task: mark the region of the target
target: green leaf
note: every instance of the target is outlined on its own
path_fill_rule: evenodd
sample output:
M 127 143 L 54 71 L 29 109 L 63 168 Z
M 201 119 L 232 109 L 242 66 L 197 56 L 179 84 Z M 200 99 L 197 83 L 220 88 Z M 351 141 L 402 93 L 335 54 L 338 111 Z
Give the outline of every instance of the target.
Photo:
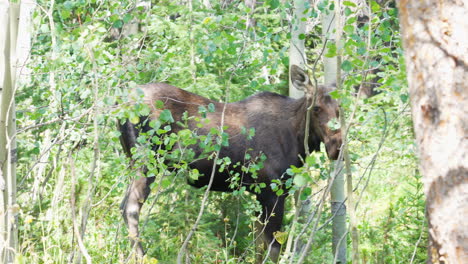
M 65 20 L 69 18 L 71 14 L 71 11 L 70 11 L 66 9 L 62 9 L 60 12 L 61 15 L 63 20 Z
M 359 47 L 357 50 L 357 54 L 360 55 L 364 55 L 365 54 L 367 50 L 366 47 Z
M 295 185 L 299 187 L 301 187 L 305 185 L 306 185 L 307 181 L 307 180 L 303 175 L 299 174 L 294 176 L 294 181 L 293 179 L 294 185 Z
M 332 130 L 336 130 L 340 128 L 341 126 L 338 120 L 339 119 L 334 118 L 330 120 L 327 124 L 328 127 Z
M 350 1 L 345 1 L 344 0 L 343 5 L 351 7 L 356 7 L 356 4 Z
M 160 100 L 156 100 L 155 103 L 156 108 L 159 109 L 163 109 L 164 107 L 164 103 Z
M 117 28 L 122 28 L 123 24 L 123 21 L 119 19 L 120 20 L 115 21 L 112 26 L 112 27 Z
M 138 116 L 137 115 L 133 113 L 129 118 L 129 121 L 133 124 L 138 124 L 140 120 Z
M 161 126 L 161 122 L 158 120 L 152 120 L 149 122 L 149 126 L 152 128 L 159 128 Z
M 143 103 L 140 107 L 139 111 L 139 115 L 142 116 L 148 116 L 150 113 L 150 109 L 148 105 L 144 104 Z
M 191 137 L 192 135 L 191 130 L 187 129 L 183 129 L 179 131 L 178 134 L 181 139 L 185 139 Z
M 250 87 L 253 87 L 251 88 L 256 89 L 259 85 L 260 84 L 256 81 L 254 80 L 250 83 Z M 266 55 L 265 58 L 268 58 L 268 55 Z
M 300 195 L 300 199 L 303 201 L 307 199 L 312 193 L 312 191 L 310 187 L 305 187 L 301 193 Z
M 333 43 L 329 43 L 327 46 L 327 52 L 324 56 L 329 58 L 336 57 L 337 55 L 337 48 L 335 44 Z
M 249 131 L 249 133 L 247 137 L 249 140 L 253 138 L 255 135 L 255 128 L 250 128 Z
M 129 13 L 128 13 L 126 14 L 125 14 L 123 18 L 123 22 L 126 23 L 130 22 L 133 18 L 133 15 Z
M 276 191 L 276 195 L 279 196 L 281 196 L 284 192 L 284 190 L 282 189 L 278 189 L 280 190 Z
M 280 3 L 280 1 L 278 0 L 267 0 L 267 4 L 273 9 L 275 9 L 279 7 Z
M 408 100 L 408 94 L 402 94 L 401 93 L 400 98 L 403 103 L 406 103 Z
M 338 99 L 342 97 L 341 93 L 337 90 L 334 90 L 328 93 L 333 99 Z
M 350 8 L 346 7 L 344 11 L 345 15 L 348 16 L 349 16 L 353 13 Z
M 63 4 L 64 8 L 68 10 L 72 10 L 75 6 L 75 4 L 71 1 L 65 1 Z
M 220 133 L 219 132 L 217 128 L 215 127 L 211 127 L 210 130 L 210 134 L 216 135 Z
M 167 122 L 171 123 L 174 122 L 173 116 L 172 115 L 170 111 L 171 110 L 166 109 L 164 110 L 160 113 L 159 118 L 161 121 L 162 122 Z
M 215 105 L 212 103 L 211 102 L 208 106 L 208 111 L 212 113 L 215 112 Z
M 228 134 L 223 132 L 222 135 L 222 143 L 221 141 L 222 146 L 226 146 L 225 147 L 229 146 L 229 136 Z
M 353 67 L 352 63 L 350 61 L 346 60 L 342 62 L 341 69 L 347 72 L 351 71 Z
M 170 186 L 171 185 L 171 181 L 167 178 L 163 178 L 165 179 L 162 179 L 161 184 L 163 188 L 166 188 Z
M 246 133 L 247 135 L 247 128 L 246 130 L 245 126 L 241 126 L 241 134 L 245 135 Z
M 275 183 L 270 183 L 270 186 L 273 191 L 277 191 L 278 189 L 278 185 Z
M 200 175 L 199 171 L 196 169 L 192 169 L 190 173 L 190 178 L 194 180 L 198 180 L 198 179 Z
M 354 24 L 357 20 L 358 19 L 354 16 L 352 17 L 350 17 L 346 22 L 346 24 Z
M 371 8 L 373 13 L 379 12 L 380 10 L 380 5 L 375 1 L 371 1 Z
M 324 12 L 325 8 L 327 7 L 328 1 L 319 1 L 317 5 L 317 8 L 322 12 Z
M 343 29 L 346 33 L 351 34 L 355 31 L 355 29 L 353 25 L 345 25 L 343 28 Z
M 206 117 L 207 110 L 205 106 L 202 105 L 198 107 L 198 111 L 201 115 L 203 118 L 207 118 Z
M 227 50 L 227 52 L 228 54 L 233 55 L 237 53 L 237 50 L 235 46 L 230 46 Z
M 310 166 L 312 166 L 316 164 L 317 163 L 316 159 L 314 155 L 310 155 L 306 157 L 306 164 Z

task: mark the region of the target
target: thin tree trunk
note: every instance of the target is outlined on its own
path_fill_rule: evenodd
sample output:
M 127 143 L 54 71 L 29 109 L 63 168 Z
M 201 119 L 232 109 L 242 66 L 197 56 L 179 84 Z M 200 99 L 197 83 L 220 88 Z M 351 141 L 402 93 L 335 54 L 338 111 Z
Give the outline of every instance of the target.
M 93 125 L 93 150 L 94 155 L 89 174 L 87 182 L 88 182 L 88 191 L 81 210 L 82 215 L 81 218 L 81 224 L 79 232 L 79 236 L 77 236 L 78 244 L 80 248 L 80 253 L 78 257 L 77 263 L 81 263 L 81 253 L 84 255 L 88 264 L 92 262 L 84 247 L 84 237 L 86 233 L 86 228 L 89 215 L 92 208 L 92 201 L 94 197 L 96 191 L 98 179 L 100 174 L 100 150 L 99 141 L 100 135 L 99 131 L 100 127 L 98 120 L 99 120 L 100 112 L 98 105 L 99 99 L 99 88 L 96 79 L 93 79 L 92 83 L 94 88 L 94 103 L 93 110 L 94 114 Z M 91 58 L 93 66 L 93 70 L 97 68 L 96 63 L 93 56 Z M 95 51 L 94 50 L 90 50 L 90 54 Z
M 335 24 L 335 14 L 329 10 L 329 14 L 322 13 L 321 17 L 322 21 L 322 34 L 324 38 L 324 43 L 329 44 L 336 44 L 336 34 L 332 34 L 336 27 Z M 324 72 L 324 79 L 325 85 L 328 85 L 336 83 L 337 71 L 337 58 L 333 57 L 329 58 L 330 57 L 323 56 Z M 324 53 L 325 55 L 327 52 L 327 48 Z
M 347 209 L 349 216 L 349 230 L 351 234 L 352 244 L 352 249 L 351 253 L 352 263 L 356 264 L 360 264 L 359 257 L 359 236 L 356 222 L 355 204 L 353 192 L 353 184 L 351 168 L 351 163 L 349 155 L 347 137 L 347 133 L 342 133 L 342 138 L 343 146 L 341 149 L 345 164 L 346 182 L 347 205 Z M 345 119 L 345 115 L 343 110 L 340 106 L 340 122 L 342 131 L 348 131 L 349 129 L 346 123 Z M 346 240 L 344 242 L 346 245 Z
M 358 234 L 355 203 L 353 192 L 353 181 L 351 169 L 351 162 L 349 154 L 347 137 L 350 126 L 347 125 L 344 109 L 340 105 L 339 110 L 339 115 L 341 131 L 345 131 L 342 134 L 342 139 L 343 145 L 341 149 L 341 154 L 343 157 L 346 176 L 346 190 L 347 206 L 346 210 L 349 218 L 348 232 L 350 233 L 352 243 L 351 258 L 353 264 L 360 264 L 359 255 L 359 234 Z M 340 1 L 335 0 L 335 6 L 337 19 L 339 26 L 336 31 L 336 42 L 341 44 L 342 28 L 342 19 L 340 13 L 339 13 L 342 9 Z M 340 44 L 337 47 L 338 58 L 337 56 L 337 89 L 342 89 L 341 84 L 341 71 L 340 69 L 342 48 Z M 368 10 L 363 10 L 363 12 L 368 11 L 369 22 L 371 20 L 370 5 Z M 350 116 L 350 122 L 351 124 L 355 109 Z M 352 0 L 358 5 L 359 0 Z M 343 263 L 346 263 L 346 254 Z M 344 243 L 346 246 L 346 239 L 344 239 Z M 358 11 L 354 8 L 354 12 Z
M 468 263 L 468 119 L 468 7 L 466 1 L 437 1 L 433 0 L 417 1 L 403 0 L 399 2 L 400 17 L 412 108 L 412 116 L 425 192 L 430 244 L 428 252 L 430 263 Z
M 342 161 L 338 161 L 333 163 L 335 171 L 332 175 L 336 175 L 330 190 L 331 214 L 334 215 L 332 223 L 332 248 L 336 263 L 346 263 L 346 248 L 347 244 L 346 239 L 347 230 L 346 226 L 345 183 L 343 169 L 344 164 Z M 333 44 L 337 45 L 337 51 L 339 48 L 339 43 L 341 34 L 339 18 L 340 16 L 339 9 L 339 5 L 335 5 L 336 12 L 322 13 L 322 24 L 323 34 L 327 41 L 323 41 L 327 44 Z M 335 82 L 339 90 L 341 86 L 341 72 L 339 67 L 341 64 L 341 58 L 338 51 L 338 56 L 330 58 L 324 57 L 324 70 L 325 84 L 329 85 Z M 342 122 L 344 122 L 343 116 L 341 116 Z M 347 133 L 343 133 L 344 138 Z
M 291 25 L 291 35 L 289 55 L 290 67 L 291 69 L 291 65 L 297 65 L 304 69 L 305 64 L 306 66 L 305 48 L 304 41 L 305 43 L 306 24 L 306 20 L 305 22 L 306 15 L 304 14 L 306 2 L 305 0 L 294 0 L 294 11 L 292 20 Z M 294 98 L 299 98 L 303 96 L 303 92 L 294 87 L 291 81 L 289 84 L 289 95 Z
M 41 154 L 39 158 L 37 163 L 36 168 L 34 175 L 34 181 L 30 190 L 32 199 L 31 200 L 31 204 L 36 204 L 37 200 L 41 191 L 41 187 L 45 179 L 47 165 L 48 166 L 48 162 L 50 154 L 49 150 L 52 144 L 52 138 L 50 135 L 51 130 L 46 130 L 43 137 L 42 142 L 40 149 Z
M 0 88 L 0 97 L 1 101 L 0 112 L 0 189 L 2 193 L 0 200 L 0 220 L 0 262 L 7 263 L 13 262 L 17 247 L 18 232 L 17 225 L 17 215 L 19 208 L 16 202 L 16 137 L 15 104 L 14 100 L 16 77 L 16 43 L 20 10 L 19 4 L 15 3 L 4 3 L 0 8 L 2 22 L 3 32 L 0 39 L 5 48 L 2 51 L 4 55 L 3 62 L 3 84 Z
M 304 69 L 306 64 L 305 44 L 306 24 L 306 15 L 304 14 L 306 5 L 306 1 L 302 0 L 293 0 L 294 8 L 293 17 L 291 23 L 291 35 L 289 55 L 289 68 L 290 70 L 292 65 L 297 65 Z M 311 203 L 309 199 L 302 201 L 299 198 L 299 193 L 303 190 L 301 189 L 295 196 L 295 202 L 296 212 L 293 223 L 290 230 L 286 246 L 285 247 L 283 260 L 286 261 L 287 257 L 293 259 L 292 254 L 299 255 L 303 246 L 303 244 L 299 237 L 296 237 L 297 241 L 295 250 L 292 248 L 295 232 L 297 225 L 311 209 Z M 289 85 L 289 96 L 295 98 L 299 98 L 303 96 L 304 92 L 297 89 L 290 80 Z
M 189 12 L 190 24 L 189 29 L 190 49 L 190 69 L 193 81 L 193 85 L 195 85 L 197 80 L 197 76 L 196 74 L 197 72 L 196 61 L 195 42 L 193 30 L 194 25 L 193 12 L 193 4 L 192 0 L 188 1 Z
M 247 29 L 255 26 L 256 22 L 252 17 L 254 13 L 256 5 L 256 0 L 245 0 L 245 5 L 251 10 L 247 16 L 246 23 L 246 27 Z

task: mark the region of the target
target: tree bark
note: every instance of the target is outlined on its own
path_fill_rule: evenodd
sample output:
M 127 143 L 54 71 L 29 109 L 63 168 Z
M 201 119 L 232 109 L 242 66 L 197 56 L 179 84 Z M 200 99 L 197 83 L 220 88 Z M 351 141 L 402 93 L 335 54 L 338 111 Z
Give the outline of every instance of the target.
M 16 42 L 20 9 L 18 3 L 3 3 L 0 9 L 2 20 L 3 33 L 0 39 L 3 46 L 3 82 L 0 91 L 0 99 L 1 103 L 0 110 L 0 188 L 1 192 L 0 205 L 0 262 L 5 263 L 13 262 L 17 246 L 18 233 L 17 224 L 17 215 L 19 208 L 16 202 L 16 145 L 15 104 L 14 100 L 16 71 Z
M 468 263 L 468 120 L 468 15 L 468 7 L 466 1 L 437 1 L 433 0 L 417 1 L 402 0 L 399 4 L 400 16 L 411 101 L 413 122 L 426 198 L 427 215 L 429 226 L 429 263 Z
M 336 263 L 346 263 L 347 240 L 346 237 L 347 232 L 346 221 L 345 189 L 344 168 L 344 161 L 337 161 L 333 163 L 334 170 L 332 174 L 334 178 L 330 191 L 331 214 L 334 215 L 332 223 L 332 249 Z M 322 13 L 322 32 L 325 44 L 334 43 L 338 48 L 341 34 L 340 23 L 336 21 L 340 12 L 333 13 L 333 11 L 329 11 L 328 13 Z M 341 58 L 338 52 L 338 56 L 330 58 L 324 56 L 324 73 L 325 85 L 329 85 L 336 83 L 339 89 L 341 82 L 341 72 L 339 67 L 341 63 Z M 335 6 L 336 10 L 339 6 Z M 346 132 L 342 135 L 345 136 Z
M 305 36 L 306 32 L 306 15 L 304 14 L 306 1 L 302 0 L 293 0 L 293 7 L 294 7 L 290 30 L 291 34 L 289 54 L 289 78 L 291 78 L 291 65 L 297 65 L 304 69 L 306 64 L 305 43 L 305 39 L 300 36 Z M 296 193 L 295 198 L 296 213 L 294 219 L 289 235 L 285 249 L 283 253 L 284 259 L 290 258 L 291 260 L 294 259 L 294 255 L 299 256 L 304 245 L 298 236 L 297 246 L 294 250 L 292 247 L 293 243 L 293 236 L 294 236 L 297 224 L 302 222 L 305 215 L 310 212 L 311 208 L 310 199 L 303 201 L 299 200 L 299 194 L 302 190 Z M 304 92 L 297 89 L 290 80 L 289 82 L 289 96 L 295 98 L 299 98 L 303 96 Z
M 356 208 L 356 204 L 353 191 L 353 177 L 351 167 L 351 160 L 350 158 L 347 137 L 351 125 L 355 110 L 351 113 L 349 123 L 347 124 L 343 107 L 339 106 L 339 115 L 340 123 L 342 134 L 342 139 L 343 145 L 341 148 L 341 153 L 343 157 L 346 176 L 347 212 L 349 219 L 348 231 L 351 237 L 352 246 L 350 254 L 351 258 L 351 263 L 356 264 L 360 264 L 359 243 L 359 234 L 357 226 Z M 341 12 L 337 15 L 339 21 L 342 21 L 341 14 L 342 7 L 340 0 L 335 0 L 336 6 L 339 7 L 336 12 Z M 337 42 L 340 43 L 343 29 L 342 23 L 340 23 L 339 31 L 337 29 Z M 339 80 L 337 88 L 342 89 L 341 84 L 341 68 L 337 68 L 338 72 L 337 77 Z M 368 12 L 369 22 L 372 18 L 370 6 L 367 6 L 367 9 L 364 9 L 360 12 Z M 341 63 L 341 58 L 342 48 L 340 44 L 337 50 L 339 55 L 338 64 L 339 66 Z M 358 6 L 359 6 L 359 0 L 351 0 Z M 355 14 L 358 12 L 357 8 L 351 8 Z M 369 35 L 371 30 L 369 29 Z
M 250 28 L 255 26 L 256 22 L 254 18 L 252 17 L 254 13 L 256 5 L 256 0 L 245 0 L 245 5 L 251 10 L 247 16 L 246 23 L 246 28 Z
M 304 41 L 305 43 L 306 20 L 305 22 L 306 15 L 304 14 L 306 5 L 306 0 L 294 0 L 294 8 L 293 17 L 291 23 L 291 35 L 289 55 L 289 65 L 297 65 L 304 69 L 306 63 L 305 46 Z M 296 88 L 290 81 L 289 83 L 289 96 L 294 98 L 298 98 L 302 97 L 304 93 Z

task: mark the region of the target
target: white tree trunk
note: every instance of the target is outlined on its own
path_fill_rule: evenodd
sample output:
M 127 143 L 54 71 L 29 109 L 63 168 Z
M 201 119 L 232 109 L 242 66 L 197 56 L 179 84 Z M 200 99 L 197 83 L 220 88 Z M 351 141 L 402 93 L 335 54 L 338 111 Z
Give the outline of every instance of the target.
M 0 262 L 5 263 L 12 263 L 14 260 L 14 255 L 17 249 L 18 238 L 17 221 L 17 214 L 20 208 L 16 203 L 16 117 L 14 97 L 17 85 L 17 79 L 24 81 L 28 80 L 29 71 L 25 66 L 30 54 L 31 18 L 32 11 L 35 5 L 33 1 L 22 1 L 21 4 L 4 1 L 0 3 L 0 49 L 1 53 L 0 66 L 0 141 L 0 190 L 2 194 L 0 196 Z
M 301 36 L 305 36 L 306 32 L 306 15 L 304 14 L 306 2 L 305 0 L 294 0 L 293 2 L 294 10 L 291 23 L 291 36 L 289 54 L 289 78 L 291 78 L 291 65 L 297 65 L 304 69 L 306 64 L 305 43 L 305 39 L 301 39 Z M 310 200 L 300 201 L 299 196 L 300 190 L 295 196 L 295 200 L 296 212 L 293 224 L 292 225 L 287 243 L 283 255 L 283 263 L 288 258 L 294 259 L 294 255 L 299 256 L 304 245 L 298 236 L 297 248 L 292 249 L 293 239 L 297 224 L 302 221 L 300 218 L 307 214 L 310 210 Z M 299 98 L 303 96 L 304 92 L 297 89 L 290 80 L 289 83 L 289 96 L 295 98 Z
M 346 263 L 347 241 L 346 212 L 345 197 L 344 162 L 340 160 L 333 163 L 334 165 L 334 170 L 331 175 L 334 179 L 330 191 L 331 213 L 334 215 L 332 223 L 332 248 L 336 263 Z M 338 46 L 340 39 L 340 29 L 341 23 L 339 23 L 339 10 L 335 14 L 331 11 L 328 13 L 322 13 L 322 33 L 324 36 L 324 42 L 326 45 L 333 43 Z M 339 52 L 337 57 L 328 58 L 324 56 L 324 79 L 325 85 L 330 85 L 336 83 L 339 88 L 341 81 L 341 72 L 339 67 L 341 59 Z M 344 129 L 342 127 L 343 135 L 346 136 Z M 339 5 L 335 5 L 335 9 L 339 9 Z M 341 116 L 342 120 L 345 116 Z M 346 138 L 342 141 L 345 142 Z
M 468 6 L 466 1 L 437 1 L 433 0 L 417 1 L 402 0 L 399 4 L 401 23 L 412 109 L 413 121 L 425 191 L 430 243 L 429 248 L 429 263 L 468 263 L 468 120 Z
M 291 35 L 289 55 L 289 65 L 297 65 L 304 69 L 306 64 L 306 60 L 304 38 L 299 36 L 305 36 L 306 30 L 306 21 L 304 21 L 306 17 L 304 13 L 306 5 L 306 0 L 294 0 L 294 11 L 291 23 Z M 298 98 L 302 97 L 304 93 L 296 88 L 290 80 L 289 85 L 289 96 L 294 98 Z
M 327 14 L 323 13 L 321 14 L 322 26 L 322 33 L 324 38 L 323 41 L 325 43 L 335 43 L 336 38 L 336 34 L 334 34 L 335 26 L 335 14 L 331 11 Z M 330 85 L 336 83 L 337 71 L 337 58 L 335 57 L 330 58 L 323 56 L 324 72 L 324 79 L 325 85 Z M 328 53 L 325 49 L 324 54 Z
M 254 13 L 256 5 L 256 0 L 246 0 L 244 1 L 246 6 L 247 7 L 251 10 L 247 16 L 246 23 L 246 28 L 250 28 L 255 26 L 256 22 L 252 17 Z
M 0 189 L 2 193 L 0 203 L 1 203 L 0 210 L 1 217 L 0 224 L 0 262 L 5 263 L 13 263 L 15 252 L 17 248 L 17 213 L 20 209 L 16 203 L 16 143 L 15 108 L 14 99 L 16 70 L 16 38 L 18 30 L 19 10 L 19 5 L 15 3 L 7 3 L 3 2 L 0 8 L 0 17 L 2 17 L 2 36 L 0 37 L 3 47 L 2 51 L 3 57 L 2 61 L 3 65 L 3 81 L 0 93 L 1 103 L 0 112 Z

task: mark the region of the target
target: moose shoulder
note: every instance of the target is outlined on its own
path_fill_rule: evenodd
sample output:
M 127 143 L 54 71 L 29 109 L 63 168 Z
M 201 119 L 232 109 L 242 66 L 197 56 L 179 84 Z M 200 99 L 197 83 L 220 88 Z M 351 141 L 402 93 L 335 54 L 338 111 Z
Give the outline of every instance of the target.
M 190 130 L 196 130 L 199 135 L 208 134 L 210 129 L 223 127 L 229 136 L 228 141 L 220 150 L 219 158 L 229 157 L 233 164 L 244 162 L 246 153 L 255 158 L 261 155 L 267 156 L 262 167 L 254 177 L 245 175 L 239 184 L 247 186 L 257 183 L 265 183 L 266 187 L 254 193 L 262 206 L 261 222 L 265 225 L 258 228 L 265 245 L 271 245 L 270 257 L 275 260 L 279 257 L 280 244 L 275 241 L 273 233 L 280 230 L 283 216 L 285 195 L 278 196 L 269 187 L 272 180 L 278 179 L 285 180 L 284 173 L 291 165 L 301 166 L 301 156 L 305 155 L 304 145 L 306 125 L 309 124 L 308 146 L 310 150 L 319 150 L 320 142 L 324 142 L 329 159 L 337 159 L 341 143 L 341 130 L 332 130 L 326 125 L 330 120 L 337 117 L 338 109 L 337 102 L 328 95 L 329 90 L 325 87 L 313 87 L 307 74 L 297 66 L 292 66 L 291 80 L 295 86 L 305 92 L 305 97 L 296 99 L 269 92 L 263 92 L 238 102 L 228 103 L 220 103 L 163 83 L 150 84 L 139 87 L 143 92 L 143 102 L 151 108 L 151 114 L 138 125 L 127 121 L 120 125 L 122 147 L 131 159 L 131 148 L 136 146 L 139 133 L 149 131 L 148 120 L 157 120 L 164 109 L 169 110 L 173 115 L 172 133 L 187 128 L 179 125 L 184 116 L 199 116 L 200 105 L 215 110 L 206 112 L 206 118 L 211 121 L 200 129 L 194 120 L 189 120 L 186 125 Z M 140 210 L 150 191 L 149 185 L 154 181 L 154 177 L 144 177 L 148 168 L 142 167 L 138 173 L 139 177 L 129 186 L 126 196 L 122 204 L 123 216 L 128 226 L 130 236 L 136 244 L 137 254 L 144 255 L 143 247 L 138 240 L 138 226 Z M 195 181 L 189 181 L 190 185 L 197 187 L 207 186 L 212 174 L 213 160 L 200 158 L 190 163 L 190 167 L 200 171 L 200 177 Z M 210 190 L 230 192 L 230 173 L 216 171 L 213 175 L 213 182 Z M 255 129 L 255 135 L 248 139 L 242 132 L 246 129 Z M 196 157 L 203 151 L 198 146 L 192 146 Z M 306 119 L 308 108 L 311 109 L 309 123 Z M 156 105 L 158 101 L 164 104 L 163 110 Z M 230 172 L 241 169 L 238 167 L 230 169 Z

